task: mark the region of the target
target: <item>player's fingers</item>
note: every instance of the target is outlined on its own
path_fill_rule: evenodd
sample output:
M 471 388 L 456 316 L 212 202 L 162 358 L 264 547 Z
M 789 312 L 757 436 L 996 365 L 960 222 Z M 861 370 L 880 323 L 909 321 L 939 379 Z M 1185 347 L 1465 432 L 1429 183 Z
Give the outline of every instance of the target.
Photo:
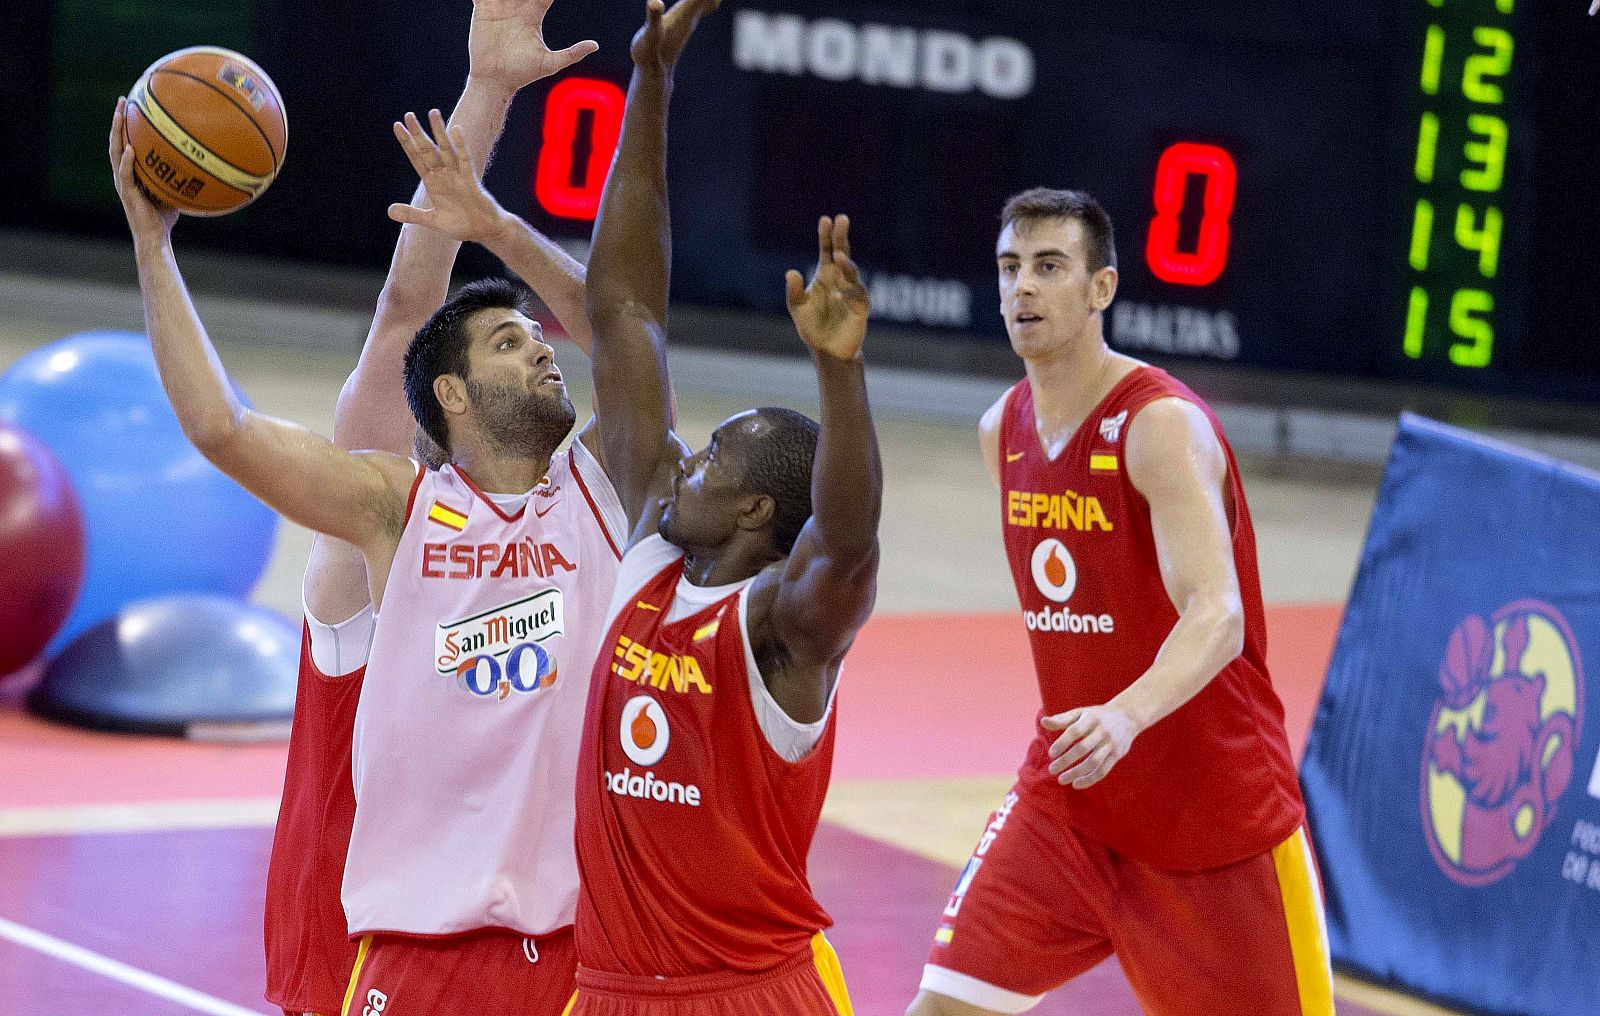
M 842 214 L 835 217 L 833 221 L 833 245 L 835 252 L 835 261 L 841 252 L 848 259 L 850 252 L 849 230 L 850 221 L 848 216 Z
M 646 23 L 648 32 L 655 33 L 659 32 L 665 7 L 663 0 L 648 0 L 646 12 Z
M 827 216 L 821 216 L 818 221 L 819 263 L 819 270 L 831 264 L 833 260 L 833 248 L 832 219 Z
M 448 130 L 441 112 L 437 109 L 433 109 L 428 112 L 432 138 L 439 155 L 440 164 L 448 168 L 453 166 L 456 154 Z
M 785 280 L 786 284 L 786 302 L 791 309 L 799 307 L 805 302 L 805 287 L 804 278 L 799 271 L 791 269 L 786 272 Z
M 1053 775 L 1060 775 L 1074 768 L 1094 751 L 1096 746 L 1086 737 L 1076 742 L 1052 762 L 1048 768 Z
M 1043 729 L 1057 731 L 1066 729 L 1080 714 L 1081 710 L 1077 709 L 1072 709 L 1056 714 L 1047 715 L 1041 718 L 1040 723 Z
M 1057 781 L 1064 785 L 1070 784 L 1076 789 L 1083 789 L 1097 781 L 1102 776 L 1109 753 L 1108 747 L 1101 747 L 1088 754 L 1074 766 L 1061 772 Z
M 394 221 L 404 224 L 412 224 L 422 226 L 428 225 L 433 211 L 402 203 L 394 203 L 389 206 L 387 211 L 388 217 Z
M 472 162 L 472 156 L 468 147 L 466 135 L 464 129 L 458 125 L 449 128 L 447 133 L 455 163 L 459 166 L 464 165 L 471 168 Z
M 114 166 L 119 159 L 123 145 L 126 99 L 120 96 L 116 103 L 108 139 L 108 151 Z
M 585 40 L 553 53 L 559 69 L 565 69 L 581 61 L 598 50 L 598 43 L 592 40 Z

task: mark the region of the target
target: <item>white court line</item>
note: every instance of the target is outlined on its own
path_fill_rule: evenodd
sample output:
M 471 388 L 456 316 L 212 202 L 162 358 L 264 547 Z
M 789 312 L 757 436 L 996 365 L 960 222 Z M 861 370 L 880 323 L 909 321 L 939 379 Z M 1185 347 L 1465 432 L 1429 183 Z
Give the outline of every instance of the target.
M 193 1010 L 215 1016 L 262 1016 L 262 1012 L 224 1001 L 22 925 L 0 918 L 0 937 L 81 968 L 119 982 Z
M 278 798 L 237 799 L 31 808 L 0 808 L 0 837 L 172 831 L 203 829 L 244 828 L 270 826 L 276 822 L 279 806 Z

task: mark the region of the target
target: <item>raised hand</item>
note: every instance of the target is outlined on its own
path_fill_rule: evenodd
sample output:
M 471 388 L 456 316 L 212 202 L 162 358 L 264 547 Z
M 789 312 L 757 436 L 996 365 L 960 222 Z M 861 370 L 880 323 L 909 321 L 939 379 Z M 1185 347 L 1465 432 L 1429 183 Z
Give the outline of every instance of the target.
M 135 240 L 143 239 L 164 238 L 169 234 L 178 217 L 179 211 L 152 198 L 134 174 L 132 149 L 128 146 L 125 132 L 126 98 L 118 97 L 108 140 L 108 152 L 114 178 L 114 184 Z
M 439 109 L 429 112 L 433 135 L 431 139 L 414 113 L 407 113 L 404 121 L 393 124 L 395 135 L 425 187 L 430 207 L 397 203 L 390 205 L 388 215 L 393 220 L 435 230 L 456 240 L 487 244 L 510 225 L 509 215 L 483 187 L 460 127 L 447 129 Z
M 598 44 L 590 39 L 558 51 L 551 51 L 542 37 L 543 22 L 554 0 L 474 0 L 469 36 L 469 75 L 482 81 L 491 82 L 514 92 L 533 82 L 553 75 L 575 64 L 598 49 Z
M 818 223 L 819 257 L 817 272 L 807 287 L 800 272 L 791 269 L 786 275 L 788 309 L 800 336 L 812 349 L 843 360 L 852 360 L 860 356 L 870 313 L 870 300 L 857 267 L 850 257 L 849 216 L 841 215 L 834 218 L 822 217 Z
M 668 11 L 663 0 L 647 0 L 647 21 L 636 34 L 632 43 L 631 54 L 637 65 L 669 73 L 673 69 L 701 19 L 719 7 L 723 0 L 678 0 Z

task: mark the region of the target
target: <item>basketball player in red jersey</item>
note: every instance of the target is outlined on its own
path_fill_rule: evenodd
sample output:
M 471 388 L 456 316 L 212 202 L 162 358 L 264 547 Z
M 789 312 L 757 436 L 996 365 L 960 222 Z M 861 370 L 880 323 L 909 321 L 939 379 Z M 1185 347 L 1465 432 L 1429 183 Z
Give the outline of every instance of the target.
M 572 1016 L 849 1016 L 850 1005 L 835 955 L 821 932 L 832 922 L 810 892 L 805 866 L 830 774 L 834 733 L 833 702 L 842 658 L 869 614 L 875 594 L 882 471 L 866 392 L 862 354 L 869 310 L 867 295 L 849 255 L 849 222 L 842 217 L 819 222 L 820 262 L 809 288 L 797 271 L 787 276 L 789 310 L 815 364 L 821 397 L 821 426 L 789 410 L 759 409 L 733 416 L 717 428 L 708 447 L 685 460 L 670 427 L 664 347 L 669 285 L 670 221 L 666 186 L 667 112 L 675 66 L 699 19 L 717 6 L 716 0 L 681 0 L 669 11 L 653 0 L 633 47 L 635 65 L 618 152 L 596 226 L 587 288 L 606 458 L 633 530 L 593 678 L 578 779 L 577 841 L 582 885 L 577 923 L 580 967 Z
M 357 548 L 320 535 L 313 543 L 303 585 L 305 611 L 297 696 L 283 794 L 268 872 L 265 915 L 266 998 L 287 1013 L 336 1013 L 341 1008 L 358 948 L 348 935 L 340 893 L 355 804 L 351 782 L 351 733 L 375 623 L 364 562 Z M 342 449 L 377 449 L 405 455 L 418 435 L 418 457 L 437 469 L 439 450 L 418 431 L 400 384 L 403 355 L 413 335 L 445 299 L 458 244 L 429 231 L 403 227 L 360 360 L 345 384 L 335 410 L 333 440 Z M 469 77 L 450 122 L 461 130 L 479 165 L 485 165 L 503 127 L 512 97 L 528 84 L 566 68 L 593 50 L 588 42 L 554 54 L 543 43 L 541 25 L 550 4 L 544 0 L 476 0 L 469 30 Z M 582 267 L 550 244 L 546 270 L 528 278 L 575 341 L 588 352 Z
M 1321 901 L 1282 712 L 1266 672 L 1264 619 L 1252 526 L 1236 463 L 1216 417 L 1192 391 L 1164 372 L 1108 349 L 1102 326 L 1118 280 L 1111 223 L 1097 202 L 1082 192 L 1035 189 L 1016 196 L 1005 206 L 997 249 L 1002 315 L 1027 375 L 984 414 L 979 430 L 986 463 L 999 485 L 1006 550 L 1031 641 L 1043 703 L 1039 728 L 1013 789 L 993 814 L 944 911 L 910 1016 L 966 1016 L 1027 1011 L 1048 991 L 1116 954 L 1144 1010 L 1154 1016 L 1329 1016 L 1334 1010 Z

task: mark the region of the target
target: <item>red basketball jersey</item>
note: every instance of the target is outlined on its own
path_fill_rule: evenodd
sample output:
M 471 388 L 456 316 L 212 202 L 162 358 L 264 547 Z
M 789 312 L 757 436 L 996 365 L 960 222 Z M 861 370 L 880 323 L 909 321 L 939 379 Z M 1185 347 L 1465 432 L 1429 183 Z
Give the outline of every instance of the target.
M 352 785 L 352 728 L 366 667 L 335 678 L 321 673 L 312 658 L 309 628 L 303 627 L 297 694 L 282 798 L 269 865 L 266 890 L 265 939 L 268 1001 L 288 1011 L 331 1013 L 341 1008 L 356 954 L 356 943 L 349 939 L 340 893 L 355 807 Z
M 759 972 L 811 949 L 811 937 L 832 923 L 808 887 L 807 857 L 831 773 L 834 732 L 832 720 L 818 745 L 796 764 L 773 751 L 757 721 L 749 681 L 753 666 L 744 625 L 748 583 L 678 621 L 667 622 L 683 568 L 681 555 L 670 555 L 669 564 L 642 583 L 619 586 L 610 628 L 594 671 L 579 769 L 577 841 L 581 886 L 576 927 L 581 968 L 625 975 L 679 977 L 726 971 Z M 663 552 L 665 541 L 653 536 L 629 551 L 622 568 L 627 581 L 629 559 Z
M 1109 392 L 1054 461 L 1049 460 L 1038 438 L 1031 384 L 1024 379 L 1010 393 L 1001 426 L 1002 520 L 1007 554 L 1029 632 L 1045 715 L 1107 702 L 1142 676 L 1178 620 L 1162 581 L 1147 502 L 1128 479 L 1123 453 L 1126 436 L 1140 410 L 1159 398 L 1178 397 L 1204 410 L 1226 455 L 1234 511 L 1233 552 L 1245 617 L 1244 649 L 1197 696 L 1138 737 L 1129 752 L 1101 782 L 1083 791 L 1060 785 L 1048 771 L 1048 748 L 1058 734 L 1039 730 L 1020 773 L 1024 792 L 1039 795 L 1068 824 L 1114 850 L 1164 869 L 1196 870 L 1229 864 L 1274 848 L 1303 821 L 1304 811 L 1278 700 L 1265 667 L 1266 633 L 1253 529 L 1236 462 L 1215 415 L 1191 390 L 1161 370 L 1146 366 L 1133 370 Z

